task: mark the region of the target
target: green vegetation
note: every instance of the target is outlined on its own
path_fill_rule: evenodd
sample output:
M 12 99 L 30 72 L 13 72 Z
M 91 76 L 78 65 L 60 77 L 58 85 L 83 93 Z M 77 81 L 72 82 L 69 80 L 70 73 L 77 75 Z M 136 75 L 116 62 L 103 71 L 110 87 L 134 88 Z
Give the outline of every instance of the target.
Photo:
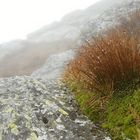
M 112 136 L 112 139 L 115 140 L 126 140 L 126 138 L 137 140 L 139 140 L 140 138 L 140 89 L 136 90 L 132 92 L 132 91 L 125 96 L 123 97 L 113 97 L 107 100 L 109 101 L 101 107 L 99 100 L 96 99 L 96 101 L 93 106 L 90 106 L 91 103 L 89 102 L 94 99 L 95 94 L 89 92 L 83 91 L 78 90 L 74 88 L 73 90 L 71 86 L 72 91 L 75 91 L 75 95 L 76 99 L 79 104 L 82 111 L 83 112 L 92 120 L 97 123 L 99 123 L 102 128 L 104 128 L 109 131 L 109 132 Z
M 102 124 L 102 127 L 107 128 L 111 133 L 115 140 L 116 139 L 120 139 L 120 140 L 128 138 L 133 139 L 140 139 L 139 135 L 140 125 L 140 90 L 136 90 L 132 95 L 128 95 L 120 99 L 119 98 L 117 99 L 115 98 L 111 99 L 107 106 L 106 115 L 107 115 L 106 118 L 105 123 Z
M 140 25 L 139 27 L 140 19 L 140 10 L 132 13 L 126 18 L 121 19 L 121 21 L 119 25 L 107 31 L 104 36 L 100 36 L 93 39 L 85 43 L 82 48 L 80 48 L 74 60 L 71 61 L 64 75 L 64 80 L 70 88 L 75 94 L 76 99 L 81 109 L 90 119 L 99 124 L 103 128 L 109 131 L 111 135 L 113 140 L 126 140 L 127 138 L 136 140 L 140 140 L 140 45 Z

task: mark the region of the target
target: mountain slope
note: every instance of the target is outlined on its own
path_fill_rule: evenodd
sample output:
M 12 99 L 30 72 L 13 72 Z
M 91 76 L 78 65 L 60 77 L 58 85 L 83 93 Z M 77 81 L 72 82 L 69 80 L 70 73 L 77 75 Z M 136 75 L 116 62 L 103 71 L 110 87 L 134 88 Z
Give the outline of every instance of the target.
M 15 75 L 30 75 L 34 71 L 41 67 L 45 62 L 48 57 L 52 54 L 55 54 L 63 52 L 67 50 L 75 48 L 81 44 L 81 42 L 88 38 L 96 33 L 100 32 L 115 24 L 118 19 L 122 16 L 126 16 L 126 13 L 140 7 L 140 0 L 121 0 L 117 1 L 111 0 L 103 0 L 84 10 L 79 10 L 71 13 L 63 17 L 60 22 L 55 22 L 40 29 L 28 35 L 26 40 L 20 41 L 17 51 L 17 47 L 11 47 L 12 43 L 17 46 L 16 42 L 12 42 L 8 43 L 4 54 L 3 51 L 4 45 L 0 46 L 1 53 L 0 54 L 0 77 L 3 77 Z M 10 48 L 14 48 L 13 49 L 9 56 L 9 54 Z

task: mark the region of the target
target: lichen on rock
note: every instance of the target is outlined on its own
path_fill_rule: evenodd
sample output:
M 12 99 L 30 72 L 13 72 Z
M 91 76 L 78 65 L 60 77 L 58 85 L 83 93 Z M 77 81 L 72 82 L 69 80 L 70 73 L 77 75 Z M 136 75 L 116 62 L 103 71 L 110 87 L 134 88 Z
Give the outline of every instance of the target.
M 49 81 L 47 82 L 40 79 L 35 78 L 28 76 L 19 76 L 21 77 L 1 78 L 0 81 L 0 139 L 3 140 L 73 140 L 71 139 L 78 140 L 85 140 L 104 139 L 105 137 L 104 133 L 99 130 L 97 137 L 97 133 L 92 132 L 94 126 L 90 120 L 86 117 L 78 112 L 78 108 L 74 100 L 72 95 L 68 89 L 64 87 L 60 81 Z

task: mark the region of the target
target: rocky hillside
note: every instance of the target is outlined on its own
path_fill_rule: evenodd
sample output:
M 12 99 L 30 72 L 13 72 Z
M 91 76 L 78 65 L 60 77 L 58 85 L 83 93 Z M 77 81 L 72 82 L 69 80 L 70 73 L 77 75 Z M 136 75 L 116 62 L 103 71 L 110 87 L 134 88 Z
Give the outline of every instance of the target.
M 20 40 L 7 43 L 1 44 L 0 49 L 1 53 L 0 54 L 0 77 L 4 77 L 16 75 L 25 75 L 23 74 L 30 75 L 34 71 L 41 67 L 45 62 L 48 57 L 52 54 L 55 54 L 63 52 L 67 50 L 72 49 L 80 45 L 83 40 L 88 39 L 91 35 L 93 36 L 97 33 L 102 31 L 115 24 L 118 19 L 119 18 L 126 15 L 126 12 L 131 11 L 139 7 L 140 7 L 140 0 L 121 0 L 117 1 L 111 0 L 101 0 L 101 1 L 91 6 L 84 10 L 78 10 L 71 13 L 63 17 L 61 21 L 55 22 L 40 29 L 28 35 L 26 40 Z
M 68 63 L 74 56 L 74 51 L 70 50 L 67 51 L 59 54 L 52 55 L 49 57 L 44 65 L 44 66 L 32 73 L 32 76 L 38 78 L 40 78 L 46 81 L 50 80 L 61 79 L 61 74 L 64 69 Z

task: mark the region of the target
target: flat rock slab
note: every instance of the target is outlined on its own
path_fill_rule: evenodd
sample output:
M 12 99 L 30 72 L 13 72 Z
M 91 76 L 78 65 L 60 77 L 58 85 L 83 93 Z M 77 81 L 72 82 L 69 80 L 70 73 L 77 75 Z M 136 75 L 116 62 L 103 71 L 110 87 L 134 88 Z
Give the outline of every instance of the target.
M 57 81 L 51 81 L 45 82 L 40 79 L 37 79 L 29 77 L 21 76 L 23 77 L 18 77 L 4 78 L 0 79 L 0 140 L 99 140 L 108 139 L 102 131 L 91 122 L 88 118 L 83 115 L 79 113 L 76 103 L 73 99 L 72 95 L 67 88 L 63 87 L 62 84 Z

